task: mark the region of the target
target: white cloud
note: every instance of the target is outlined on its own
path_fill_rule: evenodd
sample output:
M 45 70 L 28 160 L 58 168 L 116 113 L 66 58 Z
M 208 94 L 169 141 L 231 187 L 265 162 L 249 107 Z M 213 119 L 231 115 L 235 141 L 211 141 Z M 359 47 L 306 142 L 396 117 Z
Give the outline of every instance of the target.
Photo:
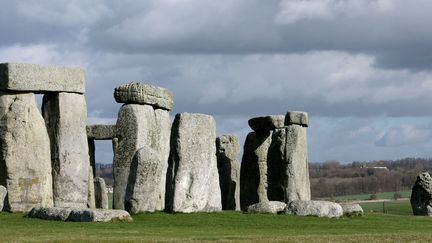
M 381 146 L 392 146 L 411 145 L 428 142 L 432 141 L 432 129 L 425 127 L 420 127 L 410 124 L 403 124 L 396 127 L 392 127 L 387 131 L 377 140 L 376 145 Z
M 111 11 L 106 5 L 106 1 L 102 0 L 94 0 L 90 1 L 84 0 L 76 0 L 72 1 L 64 0 L 49 1 L 31 0 L 19 0 L 16 6 L 17 15 L 24 18 L 29 21 L 51 26 L 62 26 L 66 27 L 85 26 L 93 25 L 103 18 L 108 17 Z
M 280 10 L 275 18 L 275 22 L 281 24 L 292 24 L 298 21 L 305 20 L 330 20 L 339 17 L 355 17 L 364 16 L 373 12 L 378 12 L 378 13 L 392 10 L 394 7 L 392 0 L 282 0 L 280 3 Z

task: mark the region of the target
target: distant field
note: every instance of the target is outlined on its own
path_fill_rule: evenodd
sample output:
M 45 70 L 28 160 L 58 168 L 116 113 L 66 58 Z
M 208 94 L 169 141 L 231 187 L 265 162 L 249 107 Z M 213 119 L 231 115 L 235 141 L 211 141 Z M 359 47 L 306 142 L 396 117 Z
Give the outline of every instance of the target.
M 335 200 L 366 200 L 370 199 L 371 194 L 361 194 L 357 195 L 353 195 L 339 196 L 334 197 Z M 395 192 L 386 192 L 382 193 L 378 193 L 374 195 L 377 195 L 377 199 L 393 199 L 394 197 Z M 409 198 L 411 195 L 411 190 L 406 190 L 408 191 L 399 191 L 398 194 L 399 192 L 402 196 L 402 198 Z
M 412 215 L 412 211 L 410 203 L 410 201 L 405 199 L 405 200 L 390 201 L 380 202 L 370 202 L 362 203 L 360 204 L 365 212 L 369 213 L 370 212 L 376 212 L 389 214 L 398 215 Z
M 280 241 L 323 242 L 409 242 L 419 241 L 426 242 L 432 241 L 432 217 L 417 217 L 409 215 L 401 215 L 377 213 L 369 213 L 370 209 L 379 209 L 379 205 L 362 204 L 367 212 L 364 217 L 333 219 L 279 215 L 267 215 L 245 214 L 237 212 L 228 212 L 209 214 L 204 213 L 192 214 L 172 214 L 160 213 L 133 215 L 134 222 L 84 223 L 60 222 L 26 218 L 23 214 L 0 213 L 0 242 L 20 242 L 24 241 L 39 242 L 112 242 L 189 241 L 200 242 L 221 240 L 225 241 L 260 242 Z M 405 210 L 407 206 L 400 203 L 399 207 L 398 212 Z M 389 213 L 394 211 L 389 208 Z

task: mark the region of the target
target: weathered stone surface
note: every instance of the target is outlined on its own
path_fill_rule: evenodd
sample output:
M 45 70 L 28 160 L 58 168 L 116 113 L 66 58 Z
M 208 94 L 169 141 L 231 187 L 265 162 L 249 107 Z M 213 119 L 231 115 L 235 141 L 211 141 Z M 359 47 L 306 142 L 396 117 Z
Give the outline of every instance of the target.
M 58 67 L 33 64 L 3 63 L 0 66 L 0 90 L 19 91 L 44 92 L 49 91 L 66 92 L 81 93 L 85 93 L 85 74 L 84 70 L 77 68 Z
M 5 201 L 4 210 L 15 212 L 27 212 L 36 206 L 40 206 L 49 207 L 53 205 L 52 176 L 51 173 L 50 142 L 44 121 L 36 106 L 36 101 L 34 95 L 29 93 L 14 94 L 8 93 L 0 93 L 0 185 L 7 187 L 8 195 Z
M 128 221 L 132 221 L 132 219 L 129 214 L 129 213 L 123 210 L 94 209 L 84 209 L 64 208 L 60 208 L 56 207 L 46 208 L 38 207 L 31 210 L 28 216 L 32 218 L 37 218 L 47 220 L 58 220 L 62 221 L 83 222 L 108 222 L 113 220 Z
M 277 129 L 273 132 L 272 141 L 269 149 L 268 158 L 268 200 L 283 201 L 287 203 L 294 200 L 302 200 L 306 201 L 311 199 L 309 173 L 307 154 L 307 136 L 306 129 L 308 128 L 298 125 L 289 125 L 288 127 L 281 129 Z
M 90 208 L 96 208 L 95 197 L 95 192 L 94 181 L 93 170 L 91 166 L 89 166 L 88 181 L 88 190 L 87 207 Z
M 128 83 L 115 88 L 114 95 L 115 100 L 119 103 L 134 104 L 145 104 L 168 110 L 171 110 L 173 106 L 173 96 L 171 92 L 164 88 L 152 85 L 140 83 Z
M 100 209 L 86 209 L 82 210 L 72 210 L 69 216 L 67 221 L 80 222 L 107 222 L 115 220 L 124 221 L 133 221 L 128 212 L 123 210 Z
M 67 221 L 68 218 L 73 209 L 71 208 L 50 207 L 35 207 L 29 212 L 28 216 L 31 218 L 37 218 L 47 220 Z
M 146 146 L 144 146 L 136 152 L 131 165 L 129 181 L 127 188 L 126 195 L 125 209 L 129 212 L 134 214 L 142 212 L 152 212 L 163 209 L 161 203 L 164 199 L 165 195 L 161 193 L 161 187 L 166 185 L 165 184 L 161 185 L 161 181 L 166 175 L 166 165 L 160 159 L 158 152 Z
M 252 213 L 265 213 L 276 214 L 280 212 L 284 212 L 285 209 L 287 205 L 286 203 L 278 201 L 269 201 L 265 202 L 262 202 L 248 206 L 247 208 L 247 212 Z
M 114 138 L 115 137 L 116 129 L 115 125 L 106 125 L 98 124 L 96 125 L 88 125 L 86 128 L 87 131 L 87 135 L 89 139 L 102 140 L 110 140 Z
M 146 105 L 126 104 L 120 109 L 116 126 L 117 130 L 116 135 L 117 140 L 113 143 L 116 148 L 114 155 L 114 208 L 119 209 L 124 209 L 125 195 L 129 178 L 131 165 L 133 157 L 138 149 L 142 147 L 147 146 L 156 151 L 164 168 L 161 168 L 162 171 L 166 171 L 168 164 L 168 159 L 170 147 L 170 130 L 171 126 L 168 111 L 160 109 L 154 110 L 152 106 Z M 165 176 L 160 180 L 160 194 L 165 195 Z M 155 210 L 164 210 L 164 197 L 163 195 Z
M 3 209 L 4 203 L 5 198 L 7 194 L 7 189 L 3 186 L 0 185 L 0 213 Z
M 302 216 L 311 216 L 326 217 L 330 218 L 343 216 L 343 211 L 342 207 L 338 204 L 333 202 L 323 201 L 306 201 L 297 200 L 289 202 L 285 210 L 285 214 L 290 214 Z
M 214 118 L 212 116 L 201 114 L 181 113 L 176 115 L 172 128 L 171 145 L 171 152 L 169 162 L 167 189 L 167 210 L 178 212 L 205 212 L 218 211 L 222 210 L 221 199 L 221 192 L 219 186 L 219 177 L 217 168 L 216 149 L 215 141 L 216 139 L 216 126 Z
M 413 212 L 414 215 L 425 216 L 432 216 L 432 178 L 428 172 L 423 172 L 418 175 L 415 183 L 412 189 L 411 197 L 410 201 Z
M 95 202 L 96 208 L 107 209 L 108 209 L 109 204 L 108 199 L 108 197 L 106 185 L 104 179 L 99 177 L 96 177 L 94 180 L 95 198 Z
M 240 146 L 238 137 L 234 135 L 222 135 L 216 139 L 216 151 L 218 167 L 219 177 L 219 182 L 221 190 L 222 204 L 222 210 L 240 210 L 240 164 L 237 158 L 240 152 Z
M 339 203 L 343 210 L 344 217 L 345 216 L 349 216 L 347 217 L 356 216 L 362 216 L 364 212 L 363 211 L 362 207 L 358 204 L 354 203 Z
M 267 194 L 267 155 L 269 147 L 271 143 L 271 138 L 272 132 L 258 133 L 252 132 L 247 135 L 244 147 L 244 151 L 242 159 L 240 181 L 240 196 L 241 210 L 246 211 L 248 206 L 260 202 L 268 201 Z
M 261 131 L 268 131 L 273 130 L 277 128 L 281 128 L 285 127 L 285 116 L 283 115 L 272 115 L 270 116 L 266 116 L 256 117 L 249 120 L 248 123 L 252 130 L 260 132 Z
M 51 146 L 53 173 L 54 205 L 57 207 L 68 207 L 85 208 L 87 207 L 89 168 L 90 164 L 86 131 L 87 115 L 87 110 L 85 98 L 83 95 L 71 93 L 55 93 L 44 95 L 43 104 L 43 113 L 48 130 L 51 142 Z
M 296 111 L 290 111 L 289 113 L 288 111 L 285 117 L 285 125 L 290 125 L 295 124 L 300 125 L 306 127 L 308 127 L 308 122 L 309 124 L 308 117 L 308 113 L 304 112 Z

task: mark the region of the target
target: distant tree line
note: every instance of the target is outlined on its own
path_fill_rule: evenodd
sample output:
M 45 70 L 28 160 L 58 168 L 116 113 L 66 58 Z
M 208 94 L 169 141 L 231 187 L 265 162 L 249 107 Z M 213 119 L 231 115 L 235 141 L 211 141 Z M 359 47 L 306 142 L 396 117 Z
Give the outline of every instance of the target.
M 423 171 L 432 171 L 432 159 L 412 158 L 406 158 L 399 160 L 383 160 L 367 162 L 354 162 L 347 164 L 342 164 L 337 161 L 327 161 L 323 163 L 310 163 L 310 170 L 311 189 L 312 197 L 327 197 L 357 194 L 374 194 L 384 192 L 411 190 L 418 174 Z

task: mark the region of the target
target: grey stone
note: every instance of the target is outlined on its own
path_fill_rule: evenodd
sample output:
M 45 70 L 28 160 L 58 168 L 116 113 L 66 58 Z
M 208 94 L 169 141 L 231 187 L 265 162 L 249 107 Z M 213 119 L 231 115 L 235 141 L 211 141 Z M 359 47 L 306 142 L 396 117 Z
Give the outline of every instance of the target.
M 147 146 L 156 151 L 164 168 L 161 168 L 162 171 L 166 171 L 168 164 L 168 159 L 170 147 L 170 130 L 171 126 L 168 111 L 160 109 L 154 110 L 152 106 L 146 105 L 127 104 L 122 106 L 119 112 L 117 124 L 116 141 L 113 145 L 116 147 L 114 155 L 114 208 L 119 209 L 124 209 L 125 195 L 130 174 L 130 169 L 133 157 L 138 149 L 142 147 Z M 165 177 L 161 178 L 160 193 L 161 195 L 165 195 Z M 162 197 L 156 210 L 164 210 L 165 198 Z
M 85 209 L 83 210 L 72 210 L 69 216 L 67 221 L 78 222 L 99 222 L 122 221 L 133 221 L 128 212 L 123 210 L 100 209 Z
M 47 220 L 67 221 L 68 218 L 73 209 L 71 208 L 50 207 L 35 207 L 29 212 L 28 216 L 31 218 L 37 218 Z
M 412 209 L 414 215 L 423 216 L 432 216 L 432 178 L 428 172 L 423 172 L 418 175 L 415 183 L 412 190 L 410 201 Z
M 107 222 L 115 220 L 124 221 L 132 221 L 132 219 L 129 214 L 129 213 L 123 210 L 96 209 L 85 209 L 63 208 L 56 207 L 46 208 L 38 207 L 31 210 L 28 216 L 32 218 L 37 218 L 47 220 L 58 220 L 62 221 L 83 222 Z
M 311 199 L 309 172 L 309 168 L 307 156 L 307 128 L 299 125 L 289 125 L 288 127 L 281 129 L 277 129 L 273 132 L 272 141 L 269 149 L 268 158 L 268 200 L 283 201 L 287 203 L 294 200 L 301 200 L 306 201 Z
M 241 210 L 245 211 L 249 205 L 261 202 L 268 201 L 267 194 L 267 155 L 269 147 L 271 143 L 271 138 L 272 132 L 268 132 L 260 133 L 252 132 L 247 135 L 244 146 L 244 151 L 242 159 L 240 181 L 240 198 Z
M 4 202 L 5 199 L 7 194 L 7 189 L 3 186 L 0 185 L 0 213 L 3 210 Z
M 68 207 L 85 208 L 87 207 L 89 168 L 90 164 L 89 159 L 88 143 L 86 134 L 87 112 L 86 102 L 84 96 L 80 94 L 70 93 L 54 93 L 44 95 L 43 102 L 43 113 L 51 141 L 51 146 L 53 173 L 54 205 L 57 207 Z
M 158 152 L 146 146 L 144 146 L 137 151 L 134 157 L 131 165 L 129 181 L 127 188 L 126 195 L 125 209 L 129 212 L 134 214 L 142 212 L 152 212 L 163 209 L 161 202 L 164 202 L 165 195 L 162 194 L 161 187 L 165 187 L 165 184 L 161 183 L 166 176 L 166 167 L 165 162 L 161 161 Z
M 171 110 L 173 106 L 173 96 L 171 92 L 164 88 L 152 85 L 140 83 L 128 83 L 115 88 L 114 95 L 115 100 L 119 103 L 134 104 L 145 104 L 154 106 L 162 109 Z
M 270 116 L 266 116 L 256 117 L 249 120 L 248 123 L 252 130 L 259 132 L 262 131 L 268 131 L 273 130 L 277 128 L 281 128 L 285 127 L 285 116 L 283 115 L 272 115 Z
M 0 66 L 0 90 L 17 91 L 45 92 L 50 91 L 80 93 L 85 93 L 85 74 L 84 70 L 77 68 L 60 67 L 32 64 L 2 63 Z
M 285 210 L 285 214 L 290 214 L 302 216 L 309 216 L 326 217 L 330 218 L 339 217 L 343 216 L 343 211 L 342 207 L 338 204 L 333 202 L 323 201 L 306 201 L 297 200 L 289 202 Z
M 222 135 L 216 139 L 216 150 L 218 167 L 220 188 L 221 188 L 222 206 L 222 210 L 240 210 L 240 164 L 237 158 L 240 152 L 240 146 L 238 137 L 234 135 Z
M 345 216 L 349 216 L 347 217 L 356 216 L 362 216 L 364 212 L 362 208 L 359 204 L 353 203 L 339 203 L 343 210 L 344 217 Z
M 96 208 L 107 209 L 108 209 L 109 206 L 108 197 L 106 185 L 104 179 L 99 177 L 96 177 L 94 180 L 95 196 L 95 200 Z
M 87 207 L 90 208 L 96 208 L 95 195 L 94 179 L 93 170 L 91 166 L 89 166 L 88 181 L 88 190 Z
M 263 213 L 276 214 L 284 211 L 287 205 L 286 203 L 278 201 L 265 201 L 267 202 L 262 202 L 248 206 L 247 208 L 247 212 L 250 213 Z
M 96 175 L 96 168 L 95 151 L 95 140 L 90 138 L 87 140 L 88 142 L 89 158 L 90 166 L 92 169 L 93 173 L 93 177 L 97 176 Z
M 285 117 L 285 125 L 290 125 L 295 124 L 300 125 L 306 127 L 308 127 L 308 113 L 299 111 L 290 111 L 289 113 L 288 111 Z
M 40 206 L 49 207 L 53 205 L 53 196 L 52 185 L 50 143 L 46 127 L 43 119 L 36 105 L 35 95 L 28 93 L 15 94 L 7 93 L 0 93 L 0 185 L 6 186 L 8 193 L 5 201 L 4 210 L 14 212 L 28 212 L 34 207 Z
M 216 126 L 214 118 L 212 116 L 201 114 L 181 113 L 176 115 L 172 128 L 171 145 L 171 152 L 169 162 L 167 189 L 167 210 L 177 212 L 209 212 L 222 210 L 221 199 L 221 192 L 219 186 L 219 177 L 217 168 L 216 149 Z
M 98 140 L 110 140 L 114 138 L 115 137 L 116 129 L 115 125 L 106 125 L 99 124 L 95 125 L 89 125 L 86 127 L 87 133 L 88 138 Z

